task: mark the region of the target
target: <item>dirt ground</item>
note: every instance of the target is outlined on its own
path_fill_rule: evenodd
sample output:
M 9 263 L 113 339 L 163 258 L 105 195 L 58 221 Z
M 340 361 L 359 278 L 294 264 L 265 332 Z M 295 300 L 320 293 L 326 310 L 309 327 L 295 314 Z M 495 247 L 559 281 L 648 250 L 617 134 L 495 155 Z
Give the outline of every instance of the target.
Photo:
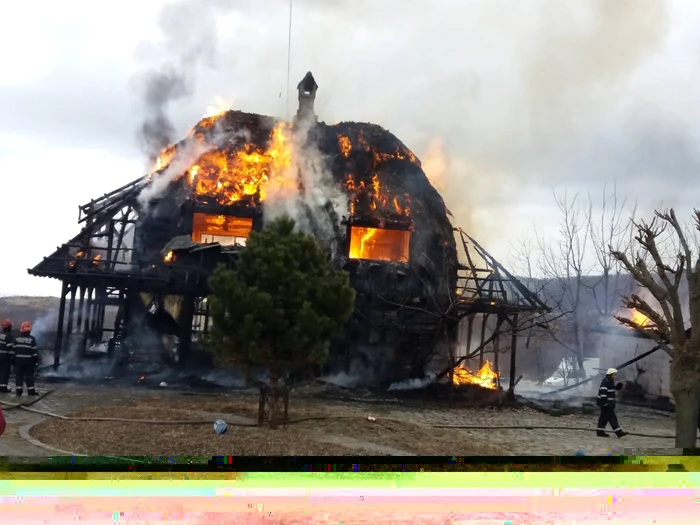
M 674 415 L 652 410 L 621 406 L 618 416 L 630 435 L 623 439 L 595 437 L 596 415 L 578 413 L 557 417 L 526 407 L 513 406 L 491 407 L 466 407 L 422 405 L 390 399 L 366 399 L 356 391 L 336 397 L 324 386 L 293 392 L 290 397 L 288 427 L 275 430 L 257 427 L 258 396 L 256 391 L 200 392 L 170 388 L 148 388 L 141 385 L 93 385 L 63 384 L 32 407 L 44 415 L 18 410 L 8 412 L 8 429 L 0 444 L 9 456 L 22 449 L 25 456 L 45 456 L 47 450 L 29 442 L 34 439 L 64 451 L 92 455 L 275 455 L 472 456 L 669 455 L 678 454 L 673 448 Z M 53 417 L 49 413 L 65 416 L 128 418 L 137 422 L 63 420 Z M 228 432 L 220 437 L 214 431 L 212 422 L 220 418 L 228 423 Z M 30 426 L 28 439 L 21 438 L 19 430 Z M 158 424 L 152 420 L 168 420 L 169 424 Z
M 376 421 L 368 421 L 366 406 L 335 405 L 307 400 L 291 400 L 290 419 L 301 421 L 279 429 L 237 426 L 230 421 L 242 418 L 254 421 L 257 416 L 257 399 L 229 397 L 183 397 L 179 399 L 144 399 L 97 407 L 89 407 L 68 415 L 78 417 L 104 417 L 169 421 L 202 420 L 202 424 L 177 424 L 131 423 L 104 421 L 71 421 L 51 419 L 32 427 L 31 436 L 45 443 L 81 454 L 98 455 L 152 455 L 156 454 L 195 455 L 229 454 L 234 455 L 386 455 L 373 445 L 417 455 L 494 455 L 507 454 L 507 450 L 484 441 L 475 440 L 457 429 L 440 429 L 418 424 L 381 418 L 382 409 L 370 410 Z M 212 421 L 220 418 L 229 422 L 228 431 L 220 436 L 213 431 Z M 303 421 L 303 417 L 330 417 Z

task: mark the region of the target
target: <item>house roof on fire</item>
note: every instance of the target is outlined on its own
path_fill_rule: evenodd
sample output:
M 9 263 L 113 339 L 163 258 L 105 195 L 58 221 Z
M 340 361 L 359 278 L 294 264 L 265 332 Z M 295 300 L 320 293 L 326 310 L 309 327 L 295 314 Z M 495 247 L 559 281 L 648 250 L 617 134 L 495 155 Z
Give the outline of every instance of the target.
M 327 169 L 336 187 L 347 196 L 350 207 L 342 216 L 331 209 L 328 216 L 339 225 L 344 218 L 361 221 L 375 221 L 379 224 L 405 224 L 411 230 L 411 260 L 425 268 L 429 279 L 445 272 L 460 272 L 471 285 L 464 285 L 459 301 L 486 308 L 508 305 L 512 308 L 547 309 L 546 305 L 470 238 L 472 244 L 485 262 L 486 268 L 477 268 L 470 262 L 459 264 L 454 232 L 444 201 L 422 170 L 420 160 L 394 135 L 377 125 L 351 122 L 330 125 L 320 122 L 308 134 L 323 159 L 327 159 Z M 139 197 L 144 189 L 153 186 L 167 167 L 157 172 L 137 179 L 79 207 L 80 232 L 29 271 L 32 275 L 52 277 L 67 280 L 81 275 L 122 276 L 141 271 L 140 266 L 123 255 L 134 248 L 129 245 L 142 207 Z M 219 116 L 204 118 L 180 144 L 169 148 L 170 159 L 194 140 L 205 140 L 215 125 L 218 138 L 227 137 L 216 150 L 230 160 L 240 158 L 240 151 L 264 159 L 277 131 L 274 118 L 237 111 L 228 111 Z M 171 239 L 157 250 L 164 253 L 177 249 L 191 250 L 200 248 L 186 234 Z M 197 161 L 200 175 L 210 168 L 206 187 L 216 187 L 214 164 L 206 165 L 200 157 Z M 184 185 L 193 175 L 189 168 L 176 178 Z M 301 83 L 316 86 L 313 76 L 309 73 Z M 345 235 L 346 229 L 335 227 L 335 235 Z M 193 188 L 188 194 L 192 199 L 196 196 Z M 244 134 L 248 143 L 239 142 Z M 309 189 L 318 190 L 312 183 Z M 260 207 L 260 200 L 252 203 Z

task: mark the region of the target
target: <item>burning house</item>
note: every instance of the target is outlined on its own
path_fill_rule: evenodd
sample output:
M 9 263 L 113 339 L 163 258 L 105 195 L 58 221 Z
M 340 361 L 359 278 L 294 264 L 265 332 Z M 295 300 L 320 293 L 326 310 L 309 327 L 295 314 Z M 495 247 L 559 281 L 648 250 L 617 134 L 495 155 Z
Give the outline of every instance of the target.
M 300 228 L 312 232 L 327 249 L 331 265 L 347 270 L 357 294 L 355 311 L 343 335 L 334 342 L 331 366 L 341 370 L 360 365 L 372 381 L 393 381 L 422 374 L 438 343 L 456 339 L 461 320 L 479 315 L 497 314 L 500 323 L 523 311 L 540 311 L 546 307 L 481 248 L 477 248 L 484 263 L 479 269 L 469 256 L 468 244 L 473 241 L 459 232 L 468 263 L 460 263 L 454 231 L 442 198 L 427 180 L 419 160 L 398 138 L 377 125 L 349 122 L 330 125 L 318 121 L 313 108 L 318 86 L 310 72 L 299 84 L 299 109 L 293 123 L 238 111 L 225 111 L 203 118 L 182 141 L 163 150 L 152 173 L 79 207 L 81 232 L 28 272 L 33 275 L 56 278 L 63 282 L 54 353 L 55 367 L 68 349 L 86 358 L 102 343 L 125 362 L 187 361 L 210 324 L 207 280 L 218 263 L 233 268 L 251 232 L 263 229 L 265 221 L 283 214 L 293 216 Z

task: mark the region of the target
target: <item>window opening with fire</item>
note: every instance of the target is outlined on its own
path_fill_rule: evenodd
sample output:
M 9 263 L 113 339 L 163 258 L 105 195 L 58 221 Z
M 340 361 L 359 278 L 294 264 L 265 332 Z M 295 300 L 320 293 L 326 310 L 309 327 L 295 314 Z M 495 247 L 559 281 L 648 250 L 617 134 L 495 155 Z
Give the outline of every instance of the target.
M 253 225 L 253 219 L 222 215 L 211 215 L 200 213 L 195 213 L 193 219 L 193 225 L 192 238 L 193 242 L 202 243 L 218 243 L 224 246 L 230 246 L 234 245 L 245 246 Z
M 351 226 L 349 257 L 352 259 L 365 259 L 382 261 L 403 262 L 408 262 L 411 231 L 365 227 Z

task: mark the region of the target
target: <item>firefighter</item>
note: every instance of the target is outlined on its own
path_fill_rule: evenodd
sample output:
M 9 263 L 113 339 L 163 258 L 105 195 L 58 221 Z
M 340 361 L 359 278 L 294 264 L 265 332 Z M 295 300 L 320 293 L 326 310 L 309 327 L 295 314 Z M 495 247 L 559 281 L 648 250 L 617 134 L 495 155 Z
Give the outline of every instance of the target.
M 23 385 L 26 383 L 28 394 L 32 396 L 37 395 L 34 382 L 35 372 L 38 365 L 38 357 L 37 344 L 35 339 L 31 334 L 32 326 L 30 322 L 23 322 L 20 328 L 21 335 L 14 339 L 14 351 L 16 383 L 16 395 L 20 397 L 23 393 Z
M 620 438 L 629 434 L 622 430 L 619 424 L 615 413 L 616 395 L 616 390 L 621 390 L 624 386 L 622 382 L 615 383 L 618 370 L 614 368 L 609 368 L 606 373 L 605 377 L 602 381 L 598 393 L 597 404 L 601 409 L 601 413 L 598 421 L 597 432 L 597 436 L 602 437 L 610 437 L 605 430 L 608 423 L 610 424 L 616 435 Z
M 12 322 L 9 320 L 4 320 L 1 325 L 2 331 L 0 334 L 0 393 L 9 393 L 8 384 L 14 356 L 12 328 Z

